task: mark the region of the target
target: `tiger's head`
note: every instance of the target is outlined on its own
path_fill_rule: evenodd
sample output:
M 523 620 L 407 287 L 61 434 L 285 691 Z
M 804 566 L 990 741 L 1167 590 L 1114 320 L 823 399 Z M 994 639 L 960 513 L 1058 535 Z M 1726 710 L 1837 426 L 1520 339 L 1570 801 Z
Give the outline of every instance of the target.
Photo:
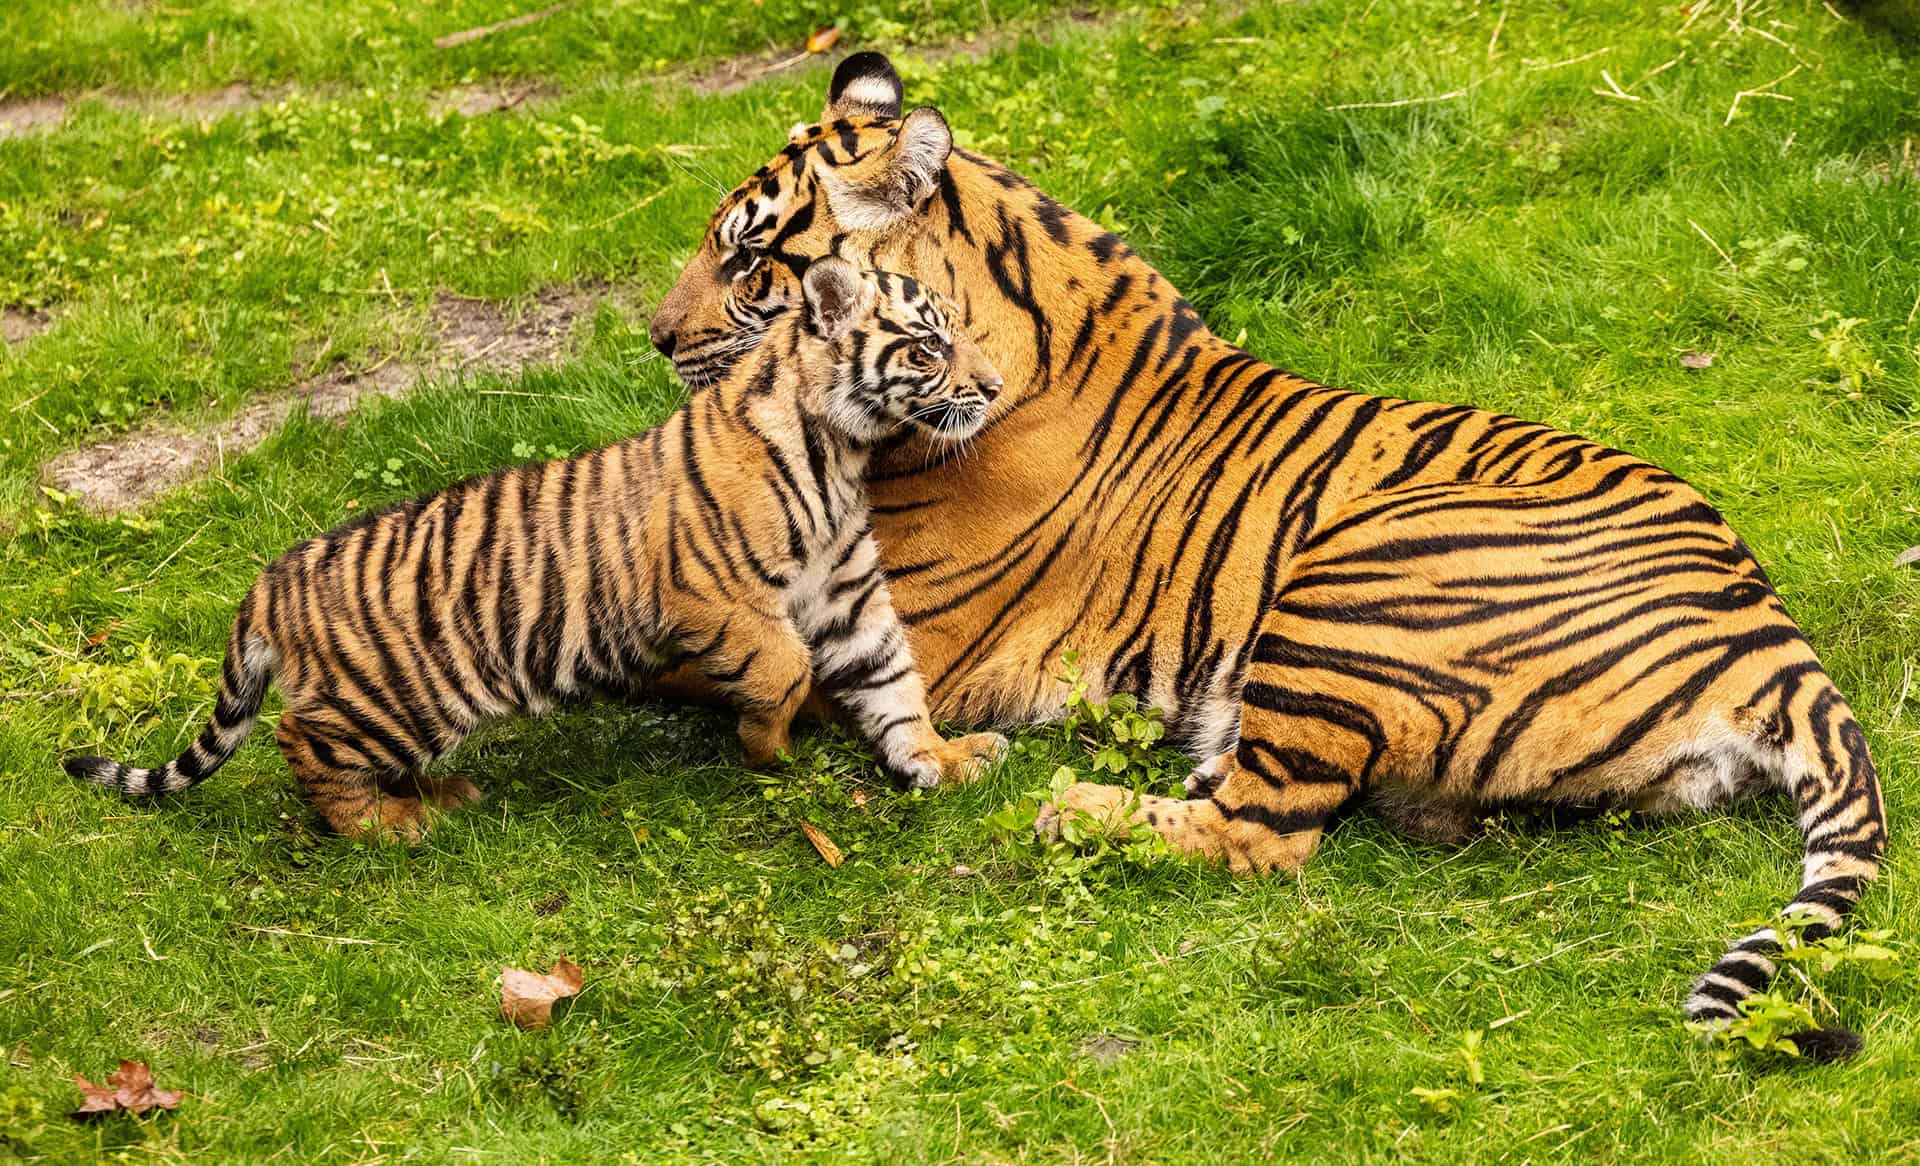
M 797 367 L 805 383 L 825 390 L 819 405 L 828 422 L 844 439 L 870 447 L 904 432 L 917 432 L 940 443 L 962 442 L 980 429 L 1004 382 L 976 345 L 953 321 L 944 299 L 910 277 L 884 271 L 862 271 L 846 260 L 830 256 L 812 263 L 800 281 L 800 316 L 793 324 L 793 355 L 786 367 Z
M 814 260 L 834 254 L 868 267 L 877 246 L 895 231 L 910 229 L 912 219 L 936 193 L 953 144 L 945 118 L 928 106 L 901 117 L 902 84 L 885 56 L 867 51 L 848 57 L 835 72 L 820 122 L 795 126 L 781 152 L 727 196 L 714 214 L 701 244 L 655 312 L 649 330 L 652 341 L 691 388 L 716 383 L 738 359 L 761 343 L 773 321 L 800 304 L 800 281 Z

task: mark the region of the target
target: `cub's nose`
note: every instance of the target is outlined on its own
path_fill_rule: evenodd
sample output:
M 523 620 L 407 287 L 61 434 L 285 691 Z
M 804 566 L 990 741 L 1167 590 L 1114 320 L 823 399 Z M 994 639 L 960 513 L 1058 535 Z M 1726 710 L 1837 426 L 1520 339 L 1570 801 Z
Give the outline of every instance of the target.
M 976 382 L 976 386 L 988 403 L 993 402 L 1000 394 L 1004 385 L 1004 379 L 997 376 L 992 378 Z
M 671 358 L 678 342 L 668 322 L 657 314 L 649 323 L 649 337 L 653 345 L 663 356 Z

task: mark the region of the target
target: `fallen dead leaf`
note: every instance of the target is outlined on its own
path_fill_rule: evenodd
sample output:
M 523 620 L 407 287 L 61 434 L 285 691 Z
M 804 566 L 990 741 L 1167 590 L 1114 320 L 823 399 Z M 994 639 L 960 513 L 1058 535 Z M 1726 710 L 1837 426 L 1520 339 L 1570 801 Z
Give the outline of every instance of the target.
M 955 877 L 969 877 L 977 873 L 970 867 L 963 864 L 953 866 L 949 873 Z
M 836 25 L 815 30 L 806 41 L 806 51 L 810 54 L 818 54 L 827 52 L 839 42 L 841 34 Z
M 155 1089 L 149 1065 L 122 1059 L 116 1072 L 108 1074 L 106 1085 L 96 1084 L 75 1072 L 74 1079 L 83 1094 L 82 1104 L 71 1116 L 84 1120 L 100 1114 L 123 1112 L 142 1114 L 155 1109 L 175 1110 L 184 1096 L 183 1092 Z
M 1689 351 L 1682 354 L 1679 358 L 1680 365 L 1684 368 L 1697 371 L 1711 367 L 1714 360 L 1714 354 L 1696 351 Z
M 863 808 L 866 804 L 868 800 L 868 795 L 864 790 L 856 789 L 852 793 L 851 798 L 853 805 L 858 808 Z
M 84 1118 L 95 1114 L 115 1112 L 119 1107 L 114 1086 L 108 1085 L 98 1085 L 91 1082 L 76 1072 L 74 1076 L 76 1085 L 81 1089 L 83 1096 L 81 1106 L 72 1113 L 75 1118 Z
M 531 1030 L 544 1029 L 551 1024 L 553 1007 L 560 1000 L 578 995 L 583 986 L 582 969 L 570 960 L 560 959 L 549 973 L 542 975 L 511 967 L 503 969 L 501 980 L 501 1007 L 503 1015 L 521 1028 Z
M 837 868 L 844 860 L 844 856 L 833 840 L 820 829 L 809 822 L 803 821 L 799 824 L 803 833 L 829 866 Z
M 1920 546 L 1913 546 L 1899 553 L 1895 558 L 1894 562 L 1896 566 L 1911 566 L 1920 565 Z

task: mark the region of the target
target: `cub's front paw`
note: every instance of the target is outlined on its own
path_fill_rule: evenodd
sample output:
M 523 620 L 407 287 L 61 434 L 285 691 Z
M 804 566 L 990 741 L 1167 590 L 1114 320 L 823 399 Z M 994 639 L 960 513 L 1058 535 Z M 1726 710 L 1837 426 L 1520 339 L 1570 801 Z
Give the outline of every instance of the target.
M 1007 739 L 998 733 L 977 733 L 945 741 L 929 733 L 924 743 L 903 761 L 895 760 L 891 765 L 896 782 L 903 788 L 924 789 L 941 785 L 960 784 L 974 780 L 1005 753 L 1008 747 Z
M 938 780 L 940 784 L 960 784 L 970 782 L 978 778 L 994 763 L 1004 756 L 1009 746 L 1008 738 L 998 733 L 984 732 L 969 735 L 946 741 L 940 751 Z
M 738 723 L 738 732 L 748 768 L 762 769 L 771 765 L 779 755 L 791 750 L 790 722 L 751 713 L 742 714 Z

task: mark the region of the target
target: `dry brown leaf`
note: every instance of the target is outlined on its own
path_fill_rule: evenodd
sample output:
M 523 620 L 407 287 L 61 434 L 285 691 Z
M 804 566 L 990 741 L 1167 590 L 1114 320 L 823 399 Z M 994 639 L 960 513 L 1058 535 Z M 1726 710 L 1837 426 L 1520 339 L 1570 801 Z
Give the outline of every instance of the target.
M 844 860 L 843 854 L 830 837 L 810 822 L 802 821 L 800 825 L 803 833 L 829 866 L 837 868 Z
M 1913 566 L 1920 565 L 1920 546 L 1914 546 L 1908 548 L 1897 555 L 1894 560 L 1895 566 Z
M 120 620 L 116 619 L 108 622 L 106 626 L 96 633 L 89 635 L 85 642 L 87 649 L 98 648 L 108 640 L 112 634 L 121 624 Z
M 549 973 L 543 975 L 511 967 L 503 969 L 501 980 L 501 1008 L 504 1016 L 523 1029 L 545 1029 L 551 1022 L 553 1008 L 557 1001 L 578 995 L 583 986 L 582 969 L 570 960 L 560 958 Z
M 72 1115 L 84 1119 L 100 1114 L 119 1112 L 142 1114 L 155 1109 L 176 1109 L 184 1093 L 155 1088 L 149 1066 L 145 1063 L 121 1059 L 118 1071 L 108 1074 L 106 1085 L 95 1084 L 76 1072 L 73 1079 L 83 1094 L 82 1104 Z
M 1679 358 L 1680 365 L 1684 368 L 1697 371 L 1711 367 L 1714 360 L 1714 354 L 1696 351 L 1689 351 L 1682 354 Z
M 866 792 L 860 789 L 855 789 L 852 793 L 851 798 L 853 805 L 857 808 L 864 808 L 868 800 L 868 796 Z
M 810 54 L 818 54 L 827 52 L 837 44 L 840 38 L 840 31 L 835 25 L 815 30 L 808 38 L 806 44 L 806 51 Z
M 77 1118 L 84 1118 L 94 1114 L 113 1112 L 119 1108 L 114 1087 L 110 1085 L 97 1085 L 76 1072 L 73 1079 L 83 1094 L 82 1105 L 71 1115 Z

